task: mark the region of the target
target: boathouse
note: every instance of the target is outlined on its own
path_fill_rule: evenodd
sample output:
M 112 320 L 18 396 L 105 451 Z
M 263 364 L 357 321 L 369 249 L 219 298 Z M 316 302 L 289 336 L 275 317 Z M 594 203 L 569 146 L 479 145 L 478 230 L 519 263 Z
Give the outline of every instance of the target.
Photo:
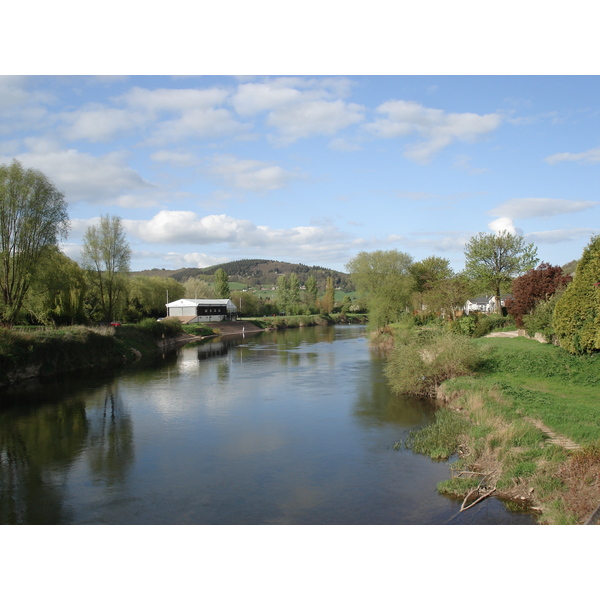
M 170 303 L 166 304 L 167 312 L 167 317 L 176 317 L 185 323 L 208 322 L 237 320 L 237 307 L 230 299 L 181 299 Z

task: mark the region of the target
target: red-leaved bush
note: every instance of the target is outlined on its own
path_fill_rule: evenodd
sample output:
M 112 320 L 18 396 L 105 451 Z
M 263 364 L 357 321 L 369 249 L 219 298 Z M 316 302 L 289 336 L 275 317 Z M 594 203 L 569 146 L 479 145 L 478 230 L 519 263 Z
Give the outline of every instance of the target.
M 526 273 L 512 282 L 512 297 L 506 300 L 507 311 L 515 320 L 517 327 L 524 327 L 523 316 L 531 311 L 539 301 L 545 300 L 554 294 L 558 289 L 567 285 L 572 279 L 570 275 L 564 275 L 561 266 L 552 266 L 547 263 L 541 263 L 537 268 L 531 269 Z

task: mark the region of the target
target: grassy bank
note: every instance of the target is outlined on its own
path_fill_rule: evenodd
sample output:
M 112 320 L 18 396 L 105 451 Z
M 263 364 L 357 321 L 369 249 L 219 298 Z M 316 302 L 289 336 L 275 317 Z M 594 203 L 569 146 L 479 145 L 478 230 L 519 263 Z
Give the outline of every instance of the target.
M 582 523 L 600 502 L 600 401 L 596 392 L 600 375 L 600 355 L 573 356 L 556 347 L 521 338 L 485 338 L 472 341 L 482 358 L 473 375 L 456 377 L 440 384 L 436 400 L 444 406 L 431 426 L 414 433 L 405 443 L 414 450 L 440 460 L 455 455 L 459 458 L 452 464 L 453 478 L 438 485 L 440 493 L 462 497 L 482 483 L 480 491 L 495 489 L 494 494 L 511 502 L 511 508 L 533 508 L 540 514 L 539 523 L 568 524 Z M 582 447 L 574 450 L 566 449 L 566 438 Z M 543 425 L 563 439 L 553 440 L 548 432 L 539 428 Z
M 48 376 L 91 368 L 109 368 L 132 362 L 142 357 L 155 355 L 166 340 L 167 342 L 177 339 L 184 331 L 180 323 L 172 320 L 157 321 L 153 319 L 147 319 L 139 324 L 116 327 L 94 327 L 76 326 L 31 332 L 0 328 L 0 386 L 7 386 L 30 378 Z

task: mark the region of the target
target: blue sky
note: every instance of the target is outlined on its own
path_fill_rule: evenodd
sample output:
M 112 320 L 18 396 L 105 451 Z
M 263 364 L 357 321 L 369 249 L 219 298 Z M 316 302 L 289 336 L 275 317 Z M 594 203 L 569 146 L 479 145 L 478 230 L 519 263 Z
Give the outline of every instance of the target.
M 359 251 L 399 249 L 419 260 L 431 255 L 446 256 L 457 271 L 464 265 L 463 244 L 474 234 L 504 229 L 521 234 L 538 246 L 539 259 L 560 265 L 578 257 L 600 224 L 600 79 L 596 76 L 197 76 L 12 76 L 0 77 L 0 163 L 16 159 L 47 174 L 65 194 L 73 227 L 62 249 L 77 260 L 84 231 L 102 214 L 120 215 L 133 251 L 132 270 L 205 266 L 245 258 L 266 258 L 341 269 Z

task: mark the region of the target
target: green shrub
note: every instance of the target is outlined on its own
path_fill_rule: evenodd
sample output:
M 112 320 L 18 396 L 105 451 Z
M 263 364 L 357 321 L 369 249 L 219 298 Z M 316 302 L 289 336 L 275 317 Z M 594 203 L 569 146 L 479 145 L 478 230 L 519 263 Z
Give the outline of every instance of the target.
M 584 251 L 582 257 L 578 263 L 574 278 L 556 304 L 553 315 L 552 324 L 561 346 L 571 353 L 576 354 L 589 353 L 600 349 L 600 236 L 593 237 L 590 243 Z
M 420 328 L 406 331 L 405 335 L 397 337 L 397 342 L 387 361 L 385 372 L 393 392 L 434 397 L 438 387 L 443 381 L 458 376 L 470 374 L 481 362 L 481 350 L 464 336 L 457 335 L 439 328 Z
M 160 322 L 153 318 L 147 318 L 139 322 L 135 327 L 152 333 L 155 338 L 160 338 L 164 335 L 166 337 L 175 337 L 183 331 L 183 326 L 179 319 L 169 318 L 164 319 Z
M 424 428 L 410 432 L 406 445 L 410 449 L 415 452 L 427 455 L 434 459 L 446 459 L 457 452 L 461 435 L 465 433 L 470 427 L 469 423 L 464 416 L 454 411 L 446 409 L 441 409 L 436 414 L 436 418 L 434 422 Z
M 511 317 L 502 316 L 497 314 L 491 314 L 489 315 L 484 315 L 480 316 L 473 332 L 472 336 L 477 338 L 482 337 L 494 331 L 502 330 L 515 324 Z
M 537 333 L 541 333 L 549 342 L 554 337 L 555 333 L 552 323 L 554 310 L 558 301 L 564 292 L 560 290 L 547 300 L 538 302 L 529 314 L 523 316 L 523 321 L 528 335 L 532 337 Z

